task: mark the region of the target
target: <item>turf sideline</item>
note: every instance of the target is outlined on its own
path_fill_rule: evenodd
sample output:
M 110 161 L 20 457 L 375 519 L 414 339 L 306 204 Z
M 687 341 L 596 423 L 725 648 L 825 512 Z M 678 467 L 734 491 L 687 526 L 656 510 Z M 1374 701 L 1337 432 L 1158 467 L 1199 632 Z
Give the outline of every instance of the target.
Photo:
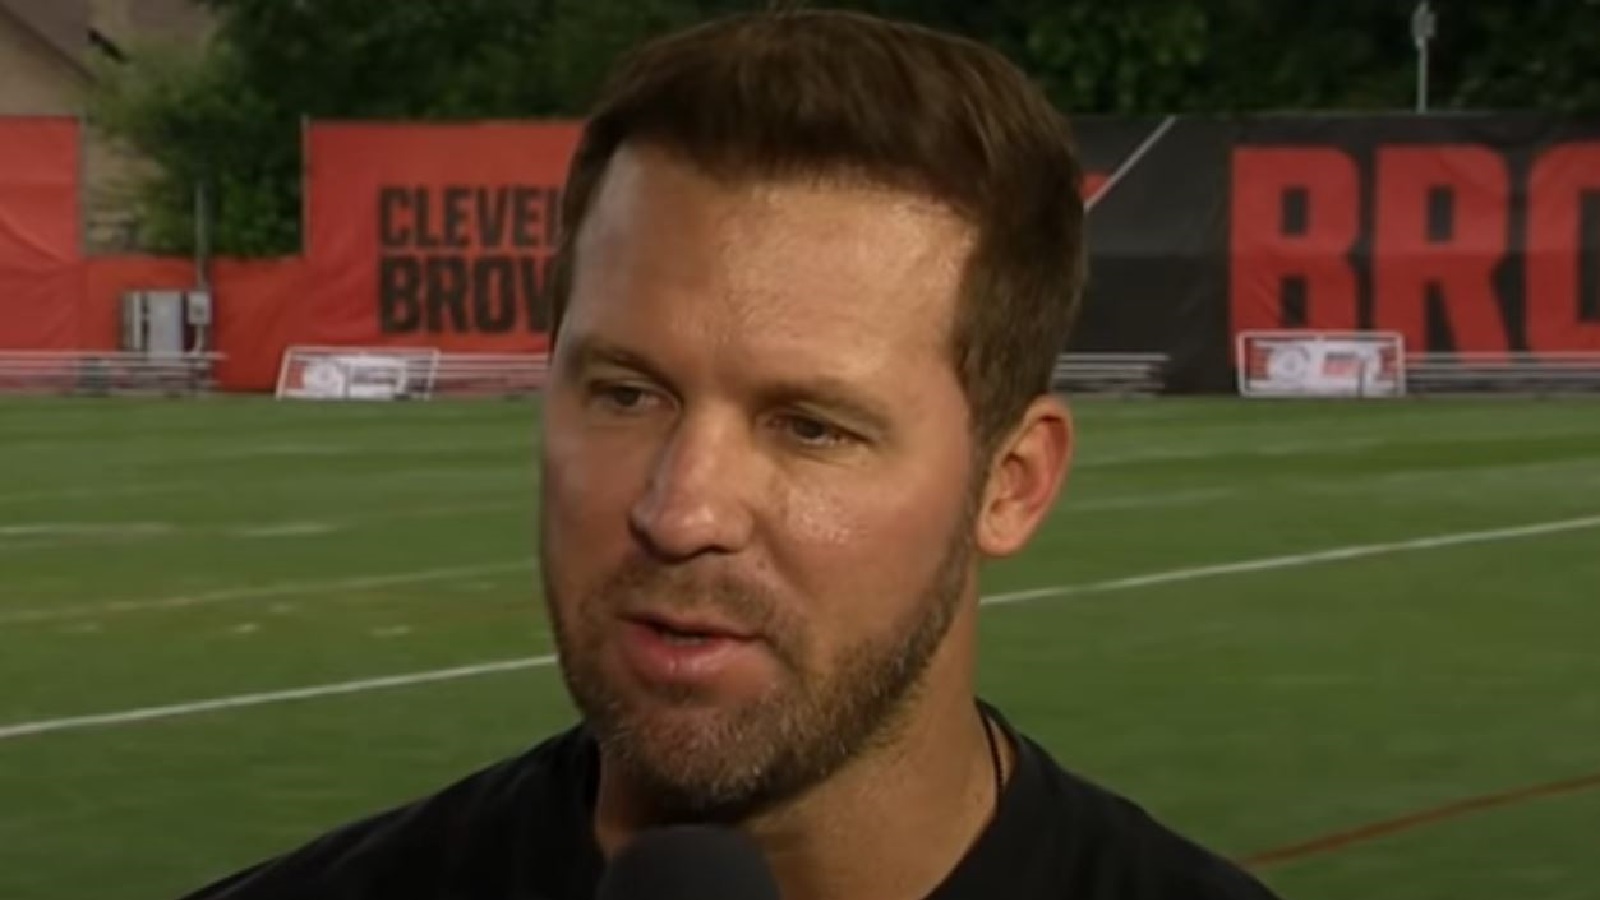
M 1600 514 L 1496 529 L 1442 534 L 1400 541 L 1346 546 L 1320 551 L 1169 570 L 1118 579 L 997 594 L 982 598 L 983 606 L 1011 605 L 1040 600 L 1113 592 L 1213 578 L 1482 543 L 1530 538 L 1561 533 L 1600 528 Z M 552 654 L 451 668 L 350 681 L 99 714 L 26 722 L 0 727 L 0 741 L 57 732 L 123 725 L 284 702 L 412 686 L 549 666 L 557 661 Z

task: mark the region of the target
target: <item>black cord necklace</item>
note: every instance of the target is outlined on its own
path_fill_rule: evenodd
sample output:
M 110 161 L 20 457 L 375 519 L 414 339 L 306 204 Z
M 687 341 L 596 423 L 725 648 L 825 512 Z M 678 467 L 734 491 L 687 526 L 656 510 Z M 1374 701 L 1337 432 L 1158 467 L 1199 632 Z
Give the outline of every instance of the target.
M 994 725 L 991 719 L 980 707 L 979 712 L 989 752 L 995 788 L 995 804 L 997 808 L 1004 789 L 1004 780 L 1003 763 Z

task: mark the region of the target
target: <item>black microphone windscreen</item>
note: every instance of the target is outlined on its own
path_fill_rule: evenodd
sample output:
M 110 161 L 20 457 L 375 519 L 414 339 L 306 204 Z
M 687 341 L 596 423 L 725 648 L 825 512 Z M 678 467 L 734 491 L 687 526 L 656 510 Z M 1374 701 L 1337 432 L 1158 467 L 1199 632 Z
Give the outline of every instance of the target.
M 601 879 L 595 900 L 780 900 L 780 893 L 774 876 L 755 842 L 742 832 L 728 828 L 701 826 L 673 826 L 646 831 L 637 836 L 614 857 Z

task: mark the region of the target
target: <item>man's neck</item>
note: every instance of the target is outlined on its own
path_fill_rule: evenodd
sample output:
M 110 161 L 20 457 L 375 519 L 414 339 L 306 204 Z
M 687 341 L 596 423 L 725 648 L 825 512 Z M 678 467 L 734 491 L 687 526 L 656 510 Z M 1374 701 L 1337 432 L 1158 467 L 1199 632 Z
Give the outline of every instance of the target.
M 885 900 L 922 900 L 943 881 L 988 825 L 997 806 L 996 779 L 984 719 L 971 697 L 943 703 L 941 709 L 923 709 L 897 743 L 843 772 L 792 807 L 749 824 L 749 830 L 766 849 L 786 900 L 821 900 L 825 898 L 881 898 Z M 997 725 L 993 737 L 1000 745 L 1002 766 L 1009 772 L 1009 749 Z
M 765 850 L 787 900 L 860 897 L 887 900 L 920 900 L 938 886 L 987 826 L 997 804 L 995 771 L 989 744 L 989 727 L 969 692 L 934 692 L 924 695 L 892 742 L 860 759 L 795 802 L 744 825 Z M 601 844 L 610 852 L 626 835 L 602 814 L 597 822 Z M 1010 749 L 997 723 L 992 727 L 1004 770 L 1009 770 Z

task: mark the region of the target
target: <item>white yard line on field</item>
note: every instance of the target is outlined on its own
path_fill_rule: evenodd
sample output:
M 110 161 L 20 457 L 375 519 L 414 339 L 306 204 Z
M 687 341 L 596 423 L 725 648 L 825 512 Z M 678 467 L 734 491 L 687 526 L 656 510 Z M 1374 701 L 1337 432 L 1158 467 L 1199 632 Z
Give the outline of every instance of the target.
M 162 522 L 26 522 L 0 525 L 0 553 L 53 548 L 79 548 L 96 544 L 119 543 L 135 540 L 181 539 L 188 537 L 255 540 L 317 537 L 344 530 L 387 525 L 410 520 L 440 518 L 522 510 L 528 507 L 528 501 L 500 501 L 393 509 L 365 515 L 323 520 L 256 521 L 188 526 Z
M 49 500 L 89 499 L 98 500 L 115 496 L 135 496 L 210 490 L 216 489 L 213 484 L 202 481 L 173 481 L 128 485 L 84 486 L 0 493 L 0 506 L 12 503 L 22 503 Z
M 530 559 L 417 570 L 397 573 L 319 580 L 292 581 L 249 587 L 238 587 L 169 597 L 0 612 L 0 626 L 76 619 L 160 609 L 170 609 L 239 601 L 329 592 L 360 590 L 418 584 L 510 572 L 530 571 L 535 567 Z
M 165 522 L 51 521 L 0 521 L 0 552 L 44 548 L 73 548 L 102 543 L 115 543 L 138 539 L 180 539 L 185 537 L 258 539 L 313 536 L 349 529 L 389 525 L 401 521 L 509 511 L 527 508 L 529 502 L 500 500 L 465 504 L 445 504 L 389 509 L 367 514 L 314 520 L 264 521 L 260 519 L 194 525 Z
M 1076 512 L 1102 512 L 1124 510 L 1138 510 L 1204 503 L 1228 498 L 1239 493 L 1239 489 L 1228 487 L 1217 487 L 1153 493 L 1141 493 L 1076 501 L 1063 507 L 1064 511 Z
M 0 627 L 93 618 L 108 615 L 187 608 L 256 599 L 432 582 L 455 577 L 531 568 L 531 563 L 506 562 L 469 567 L 290 582 L 254 587 L 223 588 L 179 596 L 26 608 L 0 612 Z M 1145 509 L 1192 504 L 1220 499 L 1235 493 L 1233 488 L 1211 488 L 1160 493 L 1141 493 L 1075 502 L 1073 510 L 1086 512 Z M 340 522 L 308 522 L 264 523 L 251 528 L 236 528 L 227 532 L 237 537 L 256 538 L 307 536 L 354 526 L 363 520 L 350 519 Z M 398 519 L 499 511 L 524 507 L 521 501 L 404 510 L 373 517 L 369 521 L 392 521 Z M 0 553 L 22 545 L 5 543 L 6 531 L 0 526 Z M 175 528 L 165 533 L 180 534 L 181 530 Z
M 269 494 L 287 489 L 307 489 L 324 485 L 344 489 L 353 484 L 363 489 L 380 488 L 396 484 L 407 487 L 432 484 L 452 484 L 463 481 L 490 481 L 493 487 L 513 475 L 517 487 L 537 485 L 537 477 L 529 474 L 530 464 L 506 463 L 495 465 L 458 466 L 442 469 L 435 466 L 413 466 L 378 468 L 357 472 L 307 469 L 284 477 L 251 479 L 248 484 L 249 489 Z M 144 483 L 61 487 L 0 493 L 0 507 L 44 501 L 101 500 L 114 497 L 191 493 L 218 493 L 216 480 L 188 480 Z
M 152 707 L 105 714 L 43 721 L 0 727 L 0 741 L 44 733 L 137 723 L 145 721 L 282 702 L 358 693 L 480 676 L 549 665 L 555 662 L 555 656 L 537 656 L 440 670 L 359 680 L 265 693 L 241 695 L 161 707 Z
M 1149 587 L 1265 571 L 1278 570 L 1371 557 L 1526 538 L 1600 528 L 1600 514 L 1503 528 L 1441 534 L 1393 542 L 1344 546 L 1319 551 L 1160 571 L 1138 576 L 990 595 L 982 600 L 984 606 L 996 606 Z M 361 693 L 550 666 L 557 661 L 553 654 L 451 668 L 234 696 L 100 714 L 43 720 L 0 726 L 0 741 L 57 732 L 123 725 L 282 702 Z
M 108 536 L 117 537 L 148 535 L 166 535 L 176 530 L 172 524 L 161 522 L 24 522 L 11 524 L 0 524 L 0 543 L 13 538 L 63 538 Z
M 1223 576 L 1292 568 L 1394 554 L 1535 537 L 1560 533 L 1600 528 L 1600 515 L 1488 530 L 1450 533 L 1392 542 L 1342 546 L 1319 551 L 1170 570 L 1074 586 L 1052 587 L 1008 593 L 985 598 L 984 605 L 1001 605 L 1050 598 L 1142 588 Z

